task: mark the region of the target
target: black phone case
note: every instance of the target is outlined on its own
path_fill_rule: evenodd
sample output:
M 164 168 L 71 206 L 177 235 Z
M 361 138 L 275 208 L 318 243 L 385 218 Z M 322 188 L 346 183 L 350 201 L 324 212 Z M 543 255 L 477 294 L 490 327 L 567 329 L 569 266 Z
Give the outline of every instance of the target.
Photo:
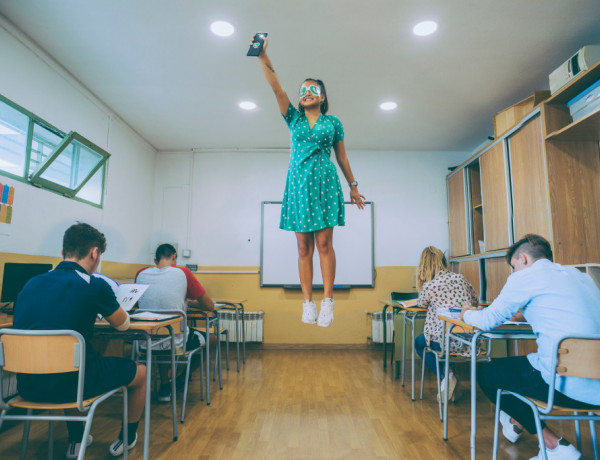
M 258 34 L 258 33 L 254 35 L 253 41 L 247 53 L 247 56 L 259 56 L 263 48 L 264 43 L 264 39 L 267 35 L 267 33 Z

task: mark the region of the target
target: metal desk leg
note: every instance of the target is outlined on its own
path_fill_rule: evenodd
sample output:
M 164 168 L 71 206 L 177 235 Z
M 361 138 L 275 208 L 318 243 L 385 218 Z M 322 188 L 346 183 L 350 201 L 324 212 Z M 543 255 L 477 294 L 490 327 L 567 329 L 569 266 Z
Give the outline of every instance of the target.
M 474 460 L 476 456 L 476 392 L 477 388 L 476 375 L 477 353 L 477 349 L 476 345 L 481 332 L 479 331 L 472 336 L 471 351 L 471 370 L 470 368 L 471 376 L 471 432 L 470 439 L 471 459 Z
M 405 372 L 406 350 L 406 316 L 407 312 L 405 309 L 402 313 L 403 317 L 403 322 L 402 320 L 403 325 L 402 342 L 402 352 L 401 375 L 401 386 L 403 386 L 404 388 L 405 382 Z
M 152 370 L 151 366 L 152 360 L 152 349 L 151 338 L 149 334 L 145 333 L 146 337 L 146 376 L 146 386 L 145 391 L 146 395 L 145 408 L 144 437 L 144 452 L 143 456 L 144 460 L 149 460 L 149 446 L 150 424 L 151 400 L 151 382 Z
M 448 439 L 448 403 L 449 371 L 450 355 L 449 351 L 450 347 L 450 334 L 455 325 L 450 324 L 445 336 L 445 362 L 444 381 L 444 385 L 443 392 L 444 390 L 443 413 L 443 438 L 446 442 Z
M 236 305 L 234 306 L 235 318 L 235 326 L 236 348 L 237 371 L 238 372 L 240 372 L 240 361 L 239 357 L 240 353 L 239 332 L 239 313 L 238 306 Z
M 168 325 L 167 328 L 170 334 L 171 348 L 171 401 L 172 405 L 173 427 L 173 442 L 177 441 L 178 437 L 177 428 L 177 420 L 176 397 L 176 376 L 175 351 L 176 349 L 174 332 L 172 326 Z
M 411 329 L 412 327 L 411 358 L 411 398 L 413 402 L 415 399 L 415 368 L 415 324 L 416 316 L 417 315 L 413 314 L 410 319 Z
M 205 343 L 206 341 L 205 347 L 206 361 L 205 365 L 206 367 L 205 384 L 206 404 L 210 406 L 210 331 L 209 333 L 210 327 L 210 318 L 208 314 L 206 316 L 206 338 Z
M 386 369 L 387 343 L 387 335 L 386 312 L 389 305 L 384 305 L 382 311 L 383 334 L 383 368 Z
M 242 339 L 243 357 L 243 361 L 244 365 L 246 361 L 246 350 L 245 325 L 245 321 L 244 316 L 245 318 L 245 312 L 244 307 L 242 303 L 239 304 L 240 307 L 242 319 Z

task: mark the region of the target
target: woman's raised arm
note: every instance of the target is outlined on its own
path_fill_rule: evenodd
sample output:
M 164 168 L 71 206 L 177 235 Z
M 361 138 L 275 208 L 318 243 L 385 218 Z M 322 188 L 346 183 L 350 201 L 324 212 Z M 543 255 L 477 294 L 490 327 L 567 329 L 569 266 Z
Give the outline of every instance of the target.
M 267 81 L 275 94 L 280 110 L 283 115 L 286 115 L 290 102 L 288 95 L 284 90 L 278 77 L 266 52 L 268 43 L 268 39 L 265 38 L 262 52 L 258 57 L 264 74 Z

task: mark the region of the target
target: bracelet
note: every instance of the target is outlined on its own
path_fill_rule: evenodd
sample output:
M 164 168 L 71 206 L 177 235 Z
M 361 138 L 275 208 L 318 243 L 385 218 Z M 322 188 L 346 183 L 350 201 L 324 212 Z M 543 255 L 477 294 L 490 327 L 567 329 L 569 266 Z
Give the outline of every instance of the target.
M 356 181 L 352 181 L 354 182 L 350 182 L 349 185 L 350 187 L 354 186 L 358 186 L 358 182 Z

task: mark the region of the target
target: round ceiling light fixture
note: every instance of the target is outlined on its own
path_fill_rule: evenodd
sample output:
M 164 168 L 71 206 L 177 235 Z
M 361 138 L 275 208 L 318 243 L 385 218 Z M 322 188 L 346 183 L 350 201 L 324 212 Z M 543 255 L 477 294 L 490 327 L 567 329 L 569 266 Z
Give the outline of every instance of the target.
M 420 22 L 413 27 L 413 33 L 418 36 L 425 36 L 433 34 L 437 30 L 438 26 L 436 22 L 428 20 L 429 21 L 424 21 Z
M 211 24 L 210 29 L 215 35 L 222 37 L 227 37 L 233 34 L 235 30 L 232 24 L 228 22 L 224 21 L 216 21 Z
M 254 102 L 248 101 L 244 101 L 239 103 L 239 107 L 244 110 L 253 110 L 257 108 L 257 106 Z
M 386 111 L 390 111 L 396 109 L 398 105 L 397 103 L 391 101 L 387 101 L 380 104 L 380 109 Z

